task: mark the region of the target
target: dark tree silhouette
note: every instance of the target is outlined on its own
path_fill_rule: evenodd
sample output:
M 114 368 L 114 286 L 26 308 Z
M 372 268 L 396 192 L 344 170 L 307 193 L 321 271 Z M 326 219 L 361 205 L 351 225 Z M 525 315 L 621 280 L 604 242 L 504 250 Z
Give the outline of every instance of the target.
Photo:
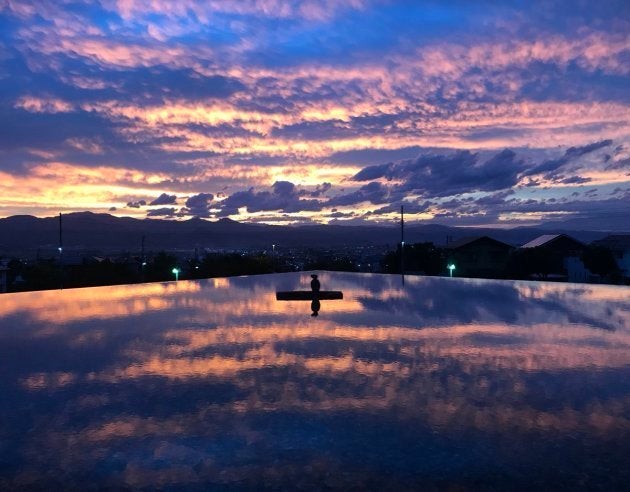
M 150 261 L 146 267 L 146 279 L 149 281 L 161 281 L 174 279 L 172 269 L 178 266 L 177 258 L 174 256 L 162 251 L 155 256 L 152 261 Z
M 207 254 L 199 265 L 198 274 L 202 278 L 215 277 L 274 273 L 274 262 L 272 258 L 266 255 L 247 255 L 235 253 L 229 254 Z
M 507 274 L 509 278 L 526 279 L 533 275 L 545 278 L 551 274 L 564 271 L 564 269 L 561 256 L 551 254 L 547 251 L 541 248 L 529 248 L 527 249 L 521 249 L 516 251 L 512 254 L 508 263 Z
M 420 272 L 429 275 L 441 275 L 445 272 L 447 256 L 443 249 L 436 247 L 432 242 L 425 242 L 415 244 L 405 245 L 404 251 L 405 271 L 410 272 Z M 401 249 L 399 245 L 397 250 L 388 252 L 383 259 L 381 265 L 384 272 L 389 273 L 400 273 L 401 263 Z
M 619 273 L 619 270 L 613 255 L 609 249 L 599 246 L 591 246 L 585 250 L 581 258 L 583 263 L 591 272 L 603 276 L 601 277 L 613 276 Z

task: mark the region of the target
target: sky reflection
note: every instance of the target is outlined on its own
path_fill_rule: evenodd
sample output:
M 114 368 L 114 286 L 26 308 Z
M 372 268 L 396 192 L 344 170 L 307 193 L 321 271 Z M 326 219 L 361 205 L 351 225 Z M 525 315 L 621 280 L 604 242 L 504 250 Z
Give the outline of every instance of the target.
M 275 290 L 308 289 L 309 274 L 290 274 L 6 295 L 0 308 L 0 380 L 9 404 L 0 408 L 0 487 L 50 485 L 51 477 L 63 477 L 64 484 L 78 484 L 87 477 L 105 486 L 149 487 L 206 485 L 292 487 L 299 478 L 307 488 L 331 479 L 333 489 L 354 485 L 376 488 L 385 481 L 402 489 L 424 484 L 480 488 L 510 483 L 525 486 L 540 480 L 557 484 L 617 485 L 629 477 L 624 463 L 630 449 L 630 298 L 623 287 L 411 277 L 402 285 L 398 276 L 321 273 L 322 288 L 344 291 L 344 300 L 323 301 L 319 318 L 311 318 L 309 302 L 277 302 Z M 572 459 L 559 462 L 558 452 Z

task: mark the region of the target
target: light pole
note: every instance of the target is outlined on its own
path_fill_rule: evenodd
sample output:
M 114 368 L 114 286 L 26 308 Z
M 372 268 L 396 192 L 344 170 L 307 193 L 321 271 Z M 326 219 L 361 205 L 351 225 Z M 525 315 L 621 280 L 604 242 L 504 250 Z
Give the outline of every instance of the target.
M 178 281 L 178 278 L 180 271 L 178 268 L 174 268 L 173 267 L 172 272 L 175 276 L 175 280 Z
M 63 246 L 62 223 L 62 213 L 59 213 L 59 245 L 58 249 L 59 255 L 60 280 L 60 289 L 63 289 L 63 279 L 64 275 L 63 262 Z
M 447 267 L 449 271 L 451 279 L 453 276 L 453 272 L 456 268 L 454 264 L 452 263 L 447 266 Z
M 404 210 L 401 204 L 400 213 L 401 241 L 401 259 L 400 263 L 402 279 L 403 279 L 403 285 L 404 283 L 405 264 L 404 259 L 404 249 L 405 245 L 404 234 Z
M 141 281 L 144 282 L 145 280 L 145 269 L 147 262 L 146 264 L 145 249 L 145 237 L 143 234 L 141 241 Z

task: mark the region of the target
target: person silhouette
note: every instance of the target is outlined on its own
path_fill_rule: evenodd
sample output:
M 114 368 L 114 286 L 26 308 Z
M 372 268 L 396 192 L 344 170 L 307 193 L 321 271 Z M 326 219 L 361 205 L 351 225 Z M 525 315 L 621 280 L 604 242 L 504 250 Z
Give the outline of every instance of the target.
M 332 300 L 339 300 L 343 299 L 343 292 L 339 291 L 322 291 L 318 275 L 312 273 L 311 278 L 311 291 L 304 290 L 288 291 L 276 291 L 276 300 L 281 301 L 311 301 L 311 316 L 315 317 L 318 316 L 321 306 L 321 299 Z
M 317 316 L 321 306 L 320 301 L 317 299 L 313 299 L 311 303 L 311 308 L 312 312 L 311 316 L 315 317 Z
M 312 316 L 316 317 L 321 307 L 321 304 L 318 297 L 320 290 L 320 283 L 316 274 L 312 274 L 311 287 L 313 295 L 313 299 L 311 304 Z
M 311 288 L 314 293 L 317 292 L 317 294 L 320 290 L 320 283 L 316 274 L 312 274 L 314 275 L 311 275 L 312 279 L 311 284 Z

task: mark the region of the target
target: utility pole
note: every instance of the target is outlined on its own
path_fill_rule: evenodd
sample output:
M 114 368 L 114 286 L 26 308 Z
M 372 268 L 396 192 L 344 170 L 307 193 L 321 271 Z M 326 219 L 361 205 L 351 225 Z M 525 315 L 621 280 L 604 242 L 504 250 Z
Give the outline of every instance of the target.
M 402 282 L 404 286 L 404 274 L 405 270 L 404 257 L 404 249 L 405 245 L 404 236 L 404 209 L 402 204 L 401 207 L 401 217 L 400 221 L 401 231 L 401 268 Z
M 63 289 L 63 278 L 64 274 L 63 265 L 63 241 L 62 218 L 62 214 L 60 211 L 59 216 L 59 245 L 58 249 L 59 253 L 60 273 L 60 289 Z

